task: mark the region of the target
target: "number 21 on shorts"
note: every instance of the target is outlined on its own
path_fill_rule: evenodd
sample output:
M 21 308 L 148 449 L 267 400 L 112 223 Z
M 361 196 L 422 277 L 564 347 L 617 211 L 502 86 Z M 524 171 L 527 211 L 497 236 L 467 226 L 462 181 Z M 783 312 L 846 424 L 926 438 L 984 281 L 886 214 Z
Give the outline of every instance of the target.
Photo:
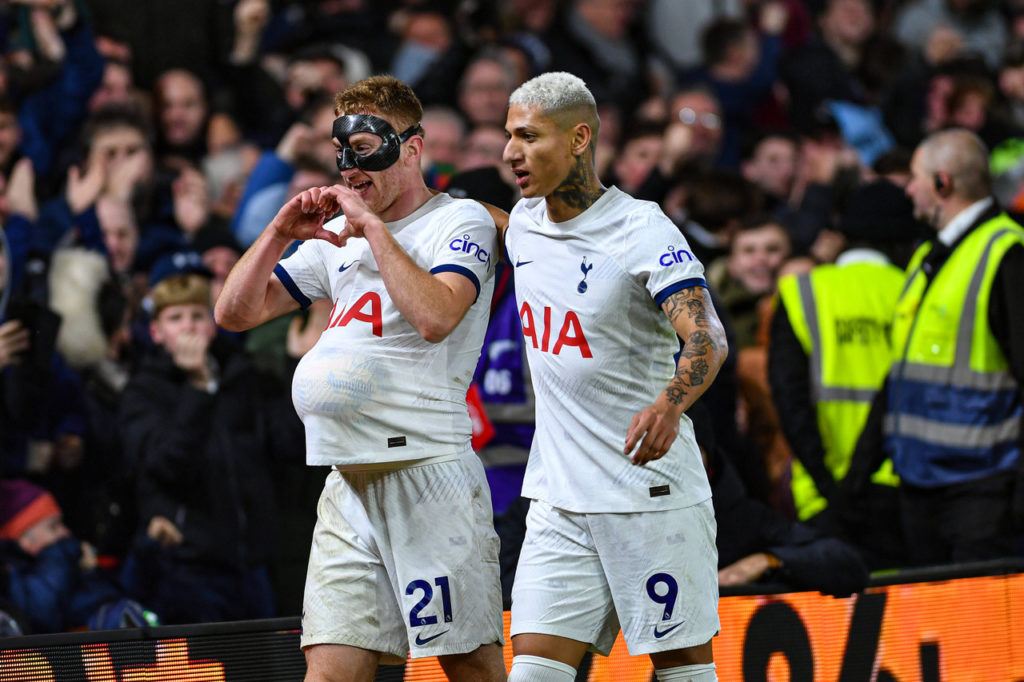
M 430 604 L 434 596 L 434 588 L 428 581 L 419 579 L 410 582 L 405 591 L 405 595 L 412 595 L 418 591 L 422 591 L 422 596 L 409 612 L 409 622 L 411 627 L 418 627 L 437 623 L 437 616 L 429 616 L 421 617 L 420 613 Z M 434 579 L 433 585 L 440 589 L 444 622 L 452 622 L 453 618 L 448 576 L 441 576 Z

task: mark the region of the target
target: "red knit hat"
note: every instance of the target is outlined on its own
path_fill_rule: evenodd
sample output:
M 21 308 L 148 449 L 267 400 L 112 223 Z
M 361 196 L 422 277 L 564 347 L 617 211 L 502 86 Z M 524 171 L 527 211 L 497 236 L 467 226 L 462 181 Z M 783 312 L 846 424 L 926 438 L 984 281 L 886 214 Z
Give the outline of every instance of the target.
M 27 530 L 36 523 L 52 516 L 61 514 L 61 509 L 52 495 L 42 488 L 23 480 L 0 481 L 0 539 L 8 539 L 17 540 Z

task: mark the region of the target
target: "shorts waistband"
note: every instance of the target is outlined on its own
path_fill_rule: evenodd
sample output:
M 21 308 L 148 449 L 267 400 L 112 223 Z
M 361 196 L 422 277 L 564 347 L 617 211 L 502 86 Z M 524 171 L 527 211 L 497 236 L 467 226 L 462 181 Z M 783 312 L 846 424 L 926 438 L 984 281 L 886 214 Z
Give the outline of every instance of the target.
M 369 472 L 376 472 L 406 469 L 457 460 L 461 457 L 460 453 L 454 452 L 448 454 L 409 460 L 405 460 L 347 465 L 334 465 L 333 468 L 340 473 Z

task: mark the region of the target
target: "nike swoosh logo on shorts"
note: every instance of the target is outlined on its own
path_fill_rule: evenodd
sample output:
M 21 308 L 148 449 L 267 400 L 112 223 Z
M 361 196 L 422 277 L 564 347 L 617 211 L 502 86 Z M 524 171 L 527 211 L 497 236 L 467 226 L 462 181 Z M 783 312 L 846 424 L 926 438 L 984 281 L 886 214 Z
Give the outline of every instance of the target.
M 532 260 L 526 261 L 522 261 L 517 259 L 517 262 L 515 263 L 515 267 L 519 267 L 533 262 Z
M 421 638 L 418 634 L 414 641 L 417 646 L 422 646 L 439 637 L 447 633 L 449 631 L 447 630 L 429 637 Z
M 655 638 L 660 638 L 668 634 L 678 627 L 684 623 L 678 623 L 674 625 L 663 631 L 659 631 L 657 626 L 654 627 L 654 634 Z

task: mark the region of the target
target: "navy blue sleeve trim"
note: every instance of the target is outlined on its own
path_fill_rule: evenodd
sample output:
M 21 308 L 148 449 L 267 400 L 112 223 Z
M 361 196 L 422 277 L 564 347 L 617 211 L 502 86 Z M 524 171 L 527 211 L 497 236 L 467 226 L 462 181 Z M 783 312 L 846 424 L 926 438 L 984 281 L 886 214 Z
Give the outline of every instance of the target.
M 275 267 L 273 272 L 276 274 L 291 296 L 299 303 L 303 310 L 307 309 L 312 303 L 300 290 L 291 277 L 282 265 L 279 262 Z
M 443 272 L 454 272 L 463 275 L 471 281 L 475 287 L 477 295 L 474 299 L 474 304 L 479 296 L 481 286 L 478 277 L 469 269 L 461 265 L 449 264 L 437 266 L 430 270 L 431 275 Z
M 654 298 L 655 302 L 659 307 L 669 297 L 673 294 L 683 289 L 693 287 L 707 287 L 706 281 L 702 278 L 692 278 L 673 283 L 660 291 Z

